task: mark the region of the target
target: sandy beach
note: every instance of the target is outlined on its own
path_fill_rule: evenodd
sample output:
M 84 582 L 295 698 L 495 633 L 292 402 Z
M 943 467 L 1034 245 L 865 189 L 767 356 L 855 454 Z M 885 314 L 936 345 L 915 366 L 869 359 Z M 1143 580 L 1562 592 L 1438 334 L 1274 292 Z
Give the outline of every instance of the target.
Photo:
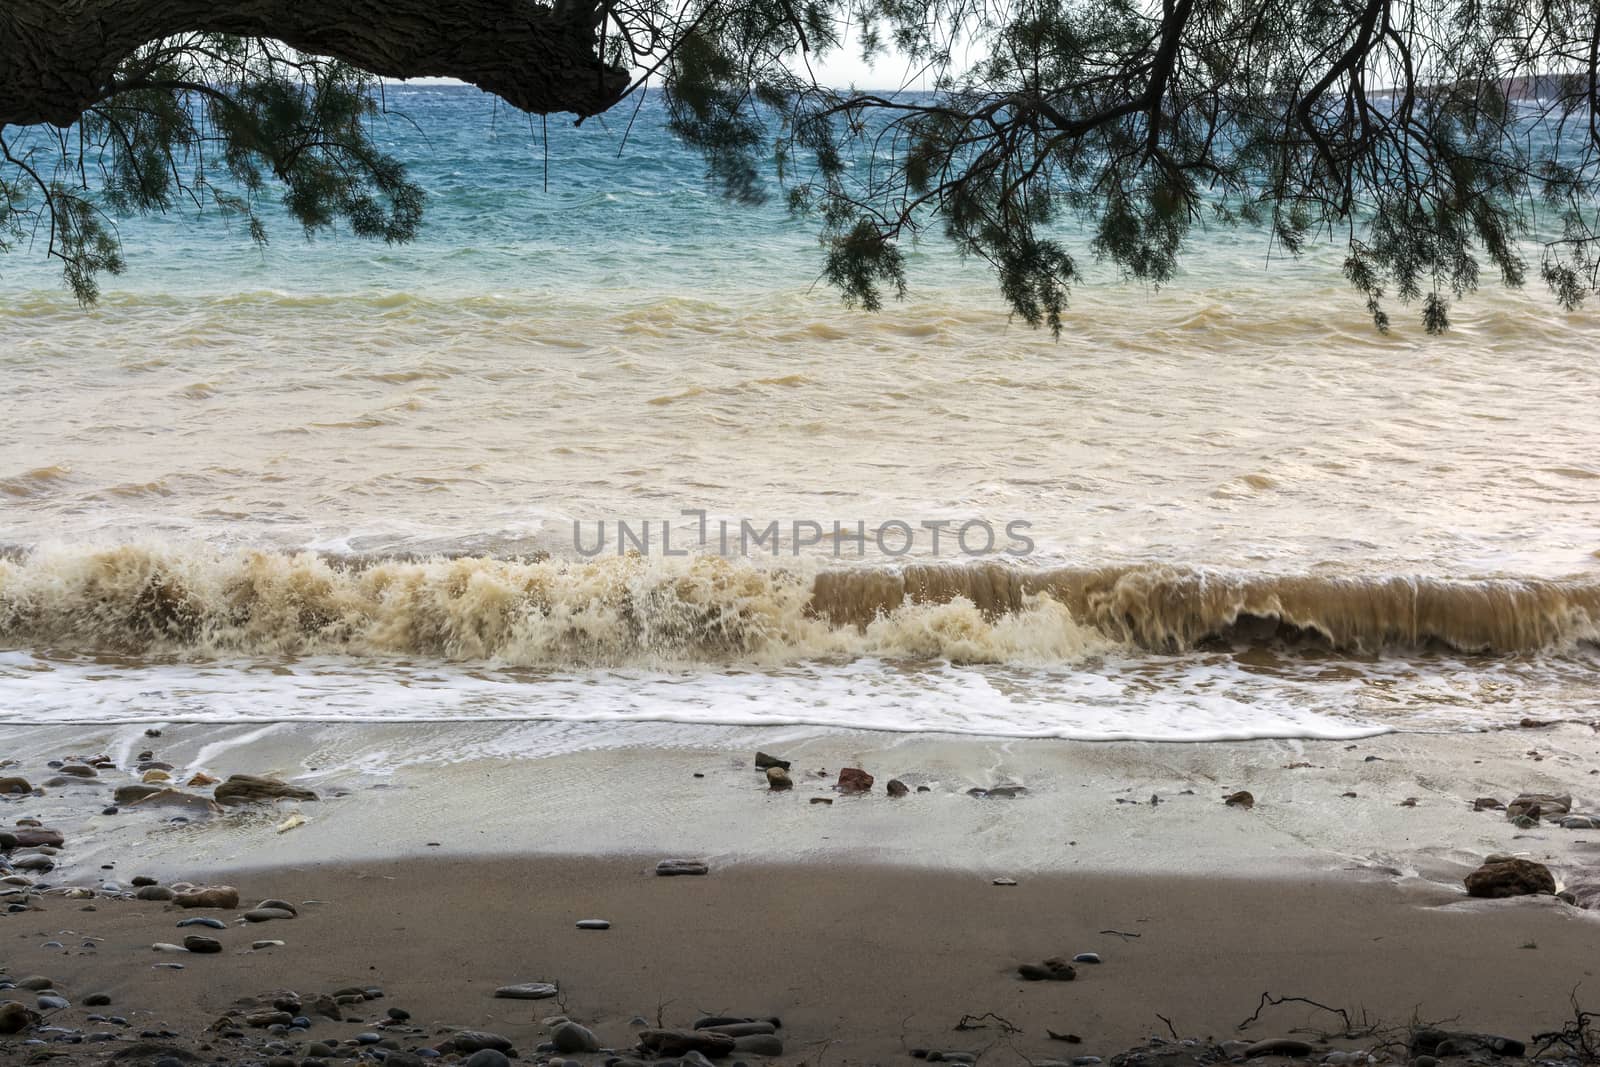
M 70 1006 L 45 1011 L 47 1025 L 78 1031 L 86 1043 L 50 1045 L 66 1062 L 157 1061 L 157 1044 L 223 1062 L 285 1061 L 436 1050 L 460 1030 L 492 1031 L 525 1056 L 540 1056 L 558 1015 L 588 1027 L 606 1050 L 578 1057 L 596 1064 L 633 1056 L 642 1026 L 688 1027 L 701 1017 L 779 1018 L 783 1064 L 905 1062 L 913 1049 L 973 1053 L 992 1063 L 1111 1058 L 1160 1038 L 1197 1064 L 1244 1054 L 1246 1043 L 1293 1034 L 1326 1051 L 1354 1048 L 1406 1062 L 1411 1029 L 1422 1022 L 1528 1040 L 1570 1020 L 1600 957 L 1600 914 L 1547 893 L 1507 900 L 1470 900 L 1461 879 L 1495 852 L 1546 863 L 1571 901 L 1594 904 L 1600 835 L 1547 819 L 1526 827 L 1473 802 L 1537 792 L 1572 794 L 1571 812 L 1593 811 L 1597 746 L 1594 728 L 1577 722 L 1476 734 L 1395 734 L 1352 742 L 1279 741 L 1189 745 L 1017 742 L 813 731 L 679 731 L 677 745 L 579 745 L 565 726 L 560 755 L 515 759 L 491 755 L 542 724 L 360 727 L 301 724 L 267 730 L 199 725 L 13 730 L 5 774 L 59 783 L 3 800 L 6 825 L 35 819 L 63 833 L 63 848 L 15 848 L 0 982 L 43 976 L 51 989 L 4 991 L 27 1008 L 58 993 Z M 384 995 L 276 1032 L 243 1021 L 285 989 L 302 999 L 366 987 Z M 196 776 L 266 775 L 319 798 L 267 800 L 212 809 Z M 102 814 L 118 790 L 140 782 L 139 764 L 168 763 L 177 790 L 205 807 L 139 802 Z M 238 905 L 206 910 L 135 898 L 134 878 L 161 886 L 232 885 Z M 1070 982 L 1022 980 L 1019 965 L 1095 953 Z M 790 761 L 793 789 L 774 792 L 752 761 L 758 745 Z M 553 982 L 560 996 L 531 1002 L 494 997 L 501 985 Z M 837 771 L 864 766 L 878 778 L 865 796 L 839 793 Z M 50 759 L 107 755 L 92 776 L 56 775 Z M 660 878 L 654 867 L 668 857 L 705 861 L 705 876 Z M 3 1062 L 26 1062 L 40 1036 L 0 1038 Z M 196 934 L 219 942 L 215 953 L 153 951 Z M 299 913 L 255 923 L 241 915 L 275 898 Z M 1346 1010 L 1353 1021 L 1297 1000 L 1270 1007 L 1243 1029 L 1266 993 Z M 26 856 L 47 856 L 54 870 L 21 869 Z M 370 758 L 337 766 L 344 745 Z M 1249 808 L 1222 799 L 1243 789 L 1253 794 Z M 583 919 L 608 920 L 608 930 L 578 930 Z M 886 795 L 889 778 L 905 782 L 907 796 Z M 412 757 L 451 751 L 448 765 Z M 200 916 L 223 928 L 177 925 Z

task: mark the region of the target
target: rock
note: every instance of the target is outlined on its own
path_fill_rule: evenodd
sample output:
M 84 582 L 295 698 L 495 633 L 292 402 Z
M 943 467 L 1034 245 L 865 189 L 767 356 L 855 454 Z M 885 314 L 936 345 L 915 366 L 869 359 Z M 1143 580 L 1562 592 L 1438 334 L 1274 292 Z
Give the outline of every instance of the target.
M 1505 808 L 1505 805 L 1497 799 L 1492 797 L 1479 797 L 1473 803 L 1473 811 L 1494 810 L 1501 810 Z
M 223 804 L 232 804 L 289 799 L 315 801 L 319 797 L 313 791 L 290 785 L 279 780 L 256 776 L 235 774 L 216 787 L 213 794 L 216 801 Z
M 698 1020 L 694 1028 L 715 1031 L 736 1038 L 748 1036 L 775 1033 L 777 1027 L 769 1020 L 715 1021 L 716 1017 Z
M 492 996 L 503 999 L 534 1000 L 549 999 L 558 995 L 557 985 L 549 983 L 533 982 L 502 986 L 496 989 Z
M 1537 819 L 1542 818 L 1546 819 L 1569 814 L 1573 798 L 1569 795 L 1535 794 L 1520 794 L 1505 806 L 1508 820 L 1523 816 Z
M 1094 964 L 1098 964 L 1102 963 L 1102 959 L 1097 953 L 1091 952 L 1077 953 L 1073 958 L 1073 963 Z
M 490 1032 L 465 1030 L 457 1033 L 436 1047 L 439 1052 L 445 1053 L 454 1052 L 462 1054 L 471 1054 L 483 1049 L 489 1049 L 508 1054 L 514 1046 L 506 1037 Z
M 831 805 L 833 802 L 832 798 L 822 797 L 811 797 L 809 803 L 813 805 Z
M 257 940 L 252 942 L 251 949 L 257 951 L 275 947 L 281 947 L 286 944 L 283 940 L 269 939 L 267 940 Z
M 198 935 L 190 935 L 185 938 L 183 944 L 189 952 L 201 954 L 213 954 L 222 952 L 222 944 L 214 938 Z
M 29 827 L 21 827 L 11 832 L 16 840 L 16 847 L 31 848 L 45 847 L 60 848 L 65 844 L 63 834 L 58 830 L 35 826 Z
M 177 895 L 173 889 L 165 886 L 153 885 L 149 886 L 143 886 L 136 890 L 135 899 L 149 901 L 174 901 Z
M 706 875 L 709 869 L 707 864 L 702 861 L 679 859 L 667 859 L 659 862 L 654 871 L 659 876 L 699 876 Z
M 49 990 L 54 988 L 53 979 L 40 975 L 31 975 L 15 981 L 16 988 L 31 991 Z
M 1016 880 L 1008 877 L 998 877 L 991 880 L 994 886 L 1015 886 L 1018 884 Z
M 147 876 L 140 875 L 134 877 L 130 880 L 130 884 L 136 888 L 158 885 L 160 880 Z
M 181 908 L 204 908 L 233 909 L 239 906 L 239 890 L 230 886 L 210 886 L 176 894 L 174 901 Z
M 1225 806 L 1238 807 L 1248 810 L 1254 807 L 1255 799 L 1250 792 L 1241 790 L 1224 798 Z
M 66 998 L 50 994 L 42 994 L 37 997 L 37 1005 L 40 1010 L 61 1010 L 71 1007 L 70 1003 Z
M 464 1062 L 464 1067 L 510 1067 L 511 1062 L 503 1052 L 493 1048 L 483 1048 L 471 1054 Z M 393 1066 L 396 1058 L 392 1055 L 385 1058 L 384 1063 Z
M 858 794 L 870 791 L 874 783 L 874 777 L 860 768 L 847 768 L 840 770 L 836 787 L 840 792 L 848 794 Z
M 1312 1054 L 1313 1046 L 1309 1043 L 1299 1039 L 1287 1038 L 1273 1038 L 1254 1042 L 1243 1051 L 1243 1058 L 1248 1059 L 1264 1056 L 1304 1057 Z
M 162 942 L 152 943 L 152 950 L 157 952 L 174 953 L 187 953 L 188 949 L 181 945 Z
M 165 791 L 162 787 L 158 786 L 138 783 L 133 783 L 120 786 L 114 791 L 113 798 L 117 804 L 130 804 Z
M 13 863 L 14 868 L 18 870 L 28 870 L 46 872 L 53 870 L 55 866 L 54 861 L 48 856 L 40 854 L 24 856 Z
M 283 920 L 292 919 L 296 917 L 294 912 L 278 908 L 266 907 L 259 907 L 244 912 L 242 917 L 247 921 L 253 923 L 258 923 L 276 920 Z
M 656 1029 L 646 1029 L 639 1033 L 639 1046 L 642 1051 L 661 1057 L 680 1057 L 693 1052 L 712 1058 L 726 1056 L 734 1050 L 736 1039 L 728 1035 L 706 1030 Z
M 891 779 L 886 786 L 887 795 L 893 798 L 900 798 L 908 795 L 910 791 L 907 785 L 902 781 L 898 779 Z
M 768 767 L 765 773 L 770 791 L 784 791 L 792 789 L 793 782 L 786 770 L 780 767 Z
M 105 1006 L 111 1004 L 111 998 L 108 994 L 102 993 L 93 993 L 84 997 L 83 1002 L 84 1006 L 92 1007 Z
M 282 1025 L 287 1026 L 292 1023 L 293 1017 L 289 1012 L 275 1010 L 251 1012 L 245 1016 L 245 1023 L 254 1028 L 264 1028 L 274 1025 Z
M 791 766 L 790 761 L 777 758 L 759 750 L 755 756 L 755 768 L 763 770 L 777 768 L 787 772 Z
M 411 1017 L 409 1012 L 403 1009 L 396 1007 L 391 1007 L 386 1010 L 386 1014 L 389 1019 L 401 1022 L 408 1021 Z
M 557 1026 L 552 1033 L 551 1037 L 557 1051 L 566 1054 L 597 1052 L 600 1048 L 600 1043 L 594 1034 L 586 1028 L 574 1022 L 568 1021 Z
M 66 764 L 59 768 L 59 774 L 82 778 L 91 778 L 99 776 L 93 767 L 82 764 L 72 763 Z
M 343 1017 L 341 1010 L 334 998 L 326 994 L 321 994 L 311 1001 L 308 1010 L 312 1013 L 336 1021 L 341 1021 Z
M 1600 829 L 1600 816 L 1584 815 L 1568 815 L 1560 819 L 1559 825 L 1564 829 L 1583 830 L 1589 830 Z
M 125 800 L 120 796 L 116 797 L 117 801 L 125 806 L 143 808 L 171 807 L 181 809 L 196 815 L 208 816 L 219 813 L 221 809 L 210 799 L 196 794 L 187 793 L 174 789 L 143 785 L 140 789 L 154 789 L 155 791 L 131 800 Z M 119 795 L 124 789 L 132 789 L 131 785 L 118 790 Z
M 1497 862 L 1486 863 L 1465 877 L 1464 882 L 1469 896 L 1481 898 L 1502 898 L 1522 895 L 1553 894 L 1556 888 L 1553 876 L 1546 866 L 1532 861 L 1512 858 Z
M 1018 974 L 1024 979 L 1030 981 L 1070 981 L 1076 979 L 1076 969 L 1065 961 L 1058 958 L 1045 959 L 1042 965 L 1026 964 L 1018 966 Z
M 1448 1031 L 1430 1028 L 1424 1028 L 1413 1031 L 1409 1049 L 1415 1057 L 1431 1056 L 1436 1057 L 1471 1055 L 1476 1052 L 1486 1051 L 1502 1056 L 1523 1056 L 1526 1051 L 1526 1044 L 1519 1040 L 1498 1035 Z
M 18 777 L 0 777 L 0 794 L 27 794 L 33 791 L 32 785 L 25 779 Z M 14 1031 L 0 1031 L 1 1032 L 16 1032 Z
M 576 929 L 589 930 L 605 930 L 609 929 L 611 924 L 607 920 L 599 919 L 587 919 L 576 922 Z
M 734 1047 L 736 1052 L 771 1057 L 783 1055 L 784 1050 L 782 1041 L 774 1033 L 745 1035 L 736 1037 Z
M 190 917 L 178 921 L 176 925 L 179 928 L 198 926 L 214 929 L 227 929 L 227 924 L 213 917 Z
M 170 774 L 167 771 L 158 769 L 151 769 L 144 772 L 141 776 L 141 783 L 170 783 L 172 779 Z
M 20 1003 L 13 1001 L 2 1001 L 0 1005 L 0 1034 L 15 1034 L 40 1022 L 40 1016 Z
M 269 898 L 259 902 L 256 907 L 259 909 L 273 909 L 287 912 L 293 916 L 298 916 L 298 909 L 290 902 L 275 898 Z

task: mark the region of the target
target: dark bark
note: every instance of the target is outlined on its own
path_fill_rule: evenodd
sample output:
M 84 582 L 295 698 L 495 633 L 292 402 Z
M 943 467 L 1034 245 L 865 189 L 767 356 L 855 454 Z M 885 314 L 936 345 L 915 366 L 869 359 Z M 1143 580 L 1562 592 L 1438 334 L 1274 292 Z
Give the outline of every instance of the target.
M 0 0 L 0 124 L 70 126 L 89 107 L 113 93 L 116 68 L 145 43 L 186 33 L 207 32 L 276 39 L 302 52 L 336 58 L 375 74 L 390 77 L 449 76 L 496 94 L 517 108 L 535 113 L 570 112 L 585 117 L 612 107 L 628 84 L 627 72 L 604 64 L 588 12 L 538 6 L 527 0 Z

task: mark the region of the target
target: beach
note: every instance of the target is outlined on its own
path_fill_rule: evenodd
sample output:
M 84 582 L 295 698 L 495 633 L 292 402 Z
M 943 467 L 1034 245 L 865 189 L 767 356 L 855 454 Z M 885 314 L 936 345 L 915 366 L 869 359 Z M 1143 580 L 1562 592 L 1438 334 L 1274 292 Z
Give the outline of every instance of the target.
M 1595 727 L 1567 722 L 1476 734 L 1392 735 L 1351 742 L 1266 741 L 1204 744 L 999 742 L 810 731 L 733 731 L 686 746 L 607 745 L 531 759 L 484 756 L 514 728 L 289 726 L 263 732 L 202 726 L 21 731 L 18 760 L 0 774 L 51 774 L 46 757 L 89 742 L 132 762 L 5 801 L 8 824 L 36 813 L 67 837 L 50 870 L 11 890 L 5 977 L 47 976 L 69 1003 L 50 1024 L 109 1036 L 66 1053 L 94 1063 L 156 1031 L 167 1044 L 241 1057 L 304 1056 L 312 1043 L 352 1056 L 375 1023 L 394 1054 L 439 1046 L 459 1030 L 489 1030 L 533 1056 L 559 1015 L 591 1028 L 605 1047 L 632 1057 L 642 1023 L 685 1028 L 700 1016 L 779 1017 L 784 1062 L 890 1062 L 920 1048 L 972 1052 L 1001 1063 L 1122 1054 L 1157 1038 L 1200 1040 L 1182 1054 L 1285 1035 L 1350 1034 L 1323 1047 L 1377 1052 L 1428 1022 L 1526 1039 L 1562 1027 L 1593 973 L 1600 835 L 1546 821 L 1524 828 L 1475 800 L 1557 790 L 1574 794 L 1574 812 L 1596 791 Z M 348 1006 L 348 1018 L 275 1034 L 242 1021 L 253 998 L 289 989 L 304 998 L 354 987 L 382 989 L 383 998 Z M 1572 897 L 1469 898 L 1461 880 L 1495 852 L 1546 863 Z M 195 776 L 264 775 L 319 797 L 175 808 L 172 793 L 204 798 L 218 786 L 183 786 Z M 239 903 L 219 910 L 135 898 L 134 877 L 161 885 L 233 886 Z M 119 788 L 140 781 L 143 763 L 170 763 L 179 788 L 99 814 Z M 393 752 L 396 765 L 325 773 L 312 768 L 355 738 L 363 750 Z M 1071 983 L 1022 980 L 1019 965 L 1093 952 Z M 402 760 L 408 742 L 481 753 L 448 767 Z M 793 788 L 773 791 L 749 743 L 789 763 Z M 494 997 L 500 986 L 553 982 L 560 997 L 528 1002 Z M 864 795 L 838 790 L 842 765 L 866 767 L 877 779 Z M 287 901 L 298 913 L 255 923 L 242 918 L 259 900 Z M 1302 1002 L 1272 1006 L 1243 1029 L 1265 993 L 1344 1009 L 1357 1023 Z M 197 933 L 220 942 L 218 953 L 153 951 Z M 655 867 L 669 858 L 704 862 L 705 875 L 662 878 Z M 218 1037 L 217 1021 L 232 1011 L 239 1038 Z M 199 915 L 219 919 L 220 930 L 178 924 Z

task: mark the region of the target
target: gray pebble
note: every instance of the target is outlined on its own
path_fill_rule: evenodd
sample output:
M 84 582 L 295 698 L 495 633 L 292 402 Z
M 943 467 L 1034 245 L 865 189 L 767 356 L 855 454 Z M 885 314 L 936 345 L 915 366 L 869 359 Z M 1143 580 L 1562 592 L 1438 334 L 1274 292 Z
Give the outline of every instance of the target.
M 510 1067 L 510 1061 L 504 1053 L 493 1049 L 482 1049 L 469 1056 L 464 1062 L 464 1067 Z
M 220 920 L 212 917 L 192 917 L 180 920 L 176 925 L 180 928 L 198 926 L 216 929 L 227 929 L 226 924 Z
M 609 929 L 611 924 L 607 920 L 599 919 L 587 919 L 579 920 L 576 924 L 577 929 L 592 930 L 605 930 Z
M 568 1021 L 557 1026 L 552 1033 L 552 1041 L 557 1051 L 568 1054 L 599 1051 L 600 1046 L 598 1040 L 594 1034 L 586 1028 L 576 1023 Z
M 1101 958 L 1097 953 L 1091 952 L 1085 952 L 1077 954 L 1073 958 L 1073 962 L 1077 963 L 1094 964 L 1099 964 L 1103 962 Z
M 53 1010 L 64 1009 L 70 1007 L 70 1003 L 63 997 L 48 995 L 40 995 L 37 999 L 38 1007 L 42 1010 Z
M 554 998 L 559 991 L 554 984 L 534 982 L 503 986 L 495 990 L 494 997 L 505 999 L 533 1000 Z

